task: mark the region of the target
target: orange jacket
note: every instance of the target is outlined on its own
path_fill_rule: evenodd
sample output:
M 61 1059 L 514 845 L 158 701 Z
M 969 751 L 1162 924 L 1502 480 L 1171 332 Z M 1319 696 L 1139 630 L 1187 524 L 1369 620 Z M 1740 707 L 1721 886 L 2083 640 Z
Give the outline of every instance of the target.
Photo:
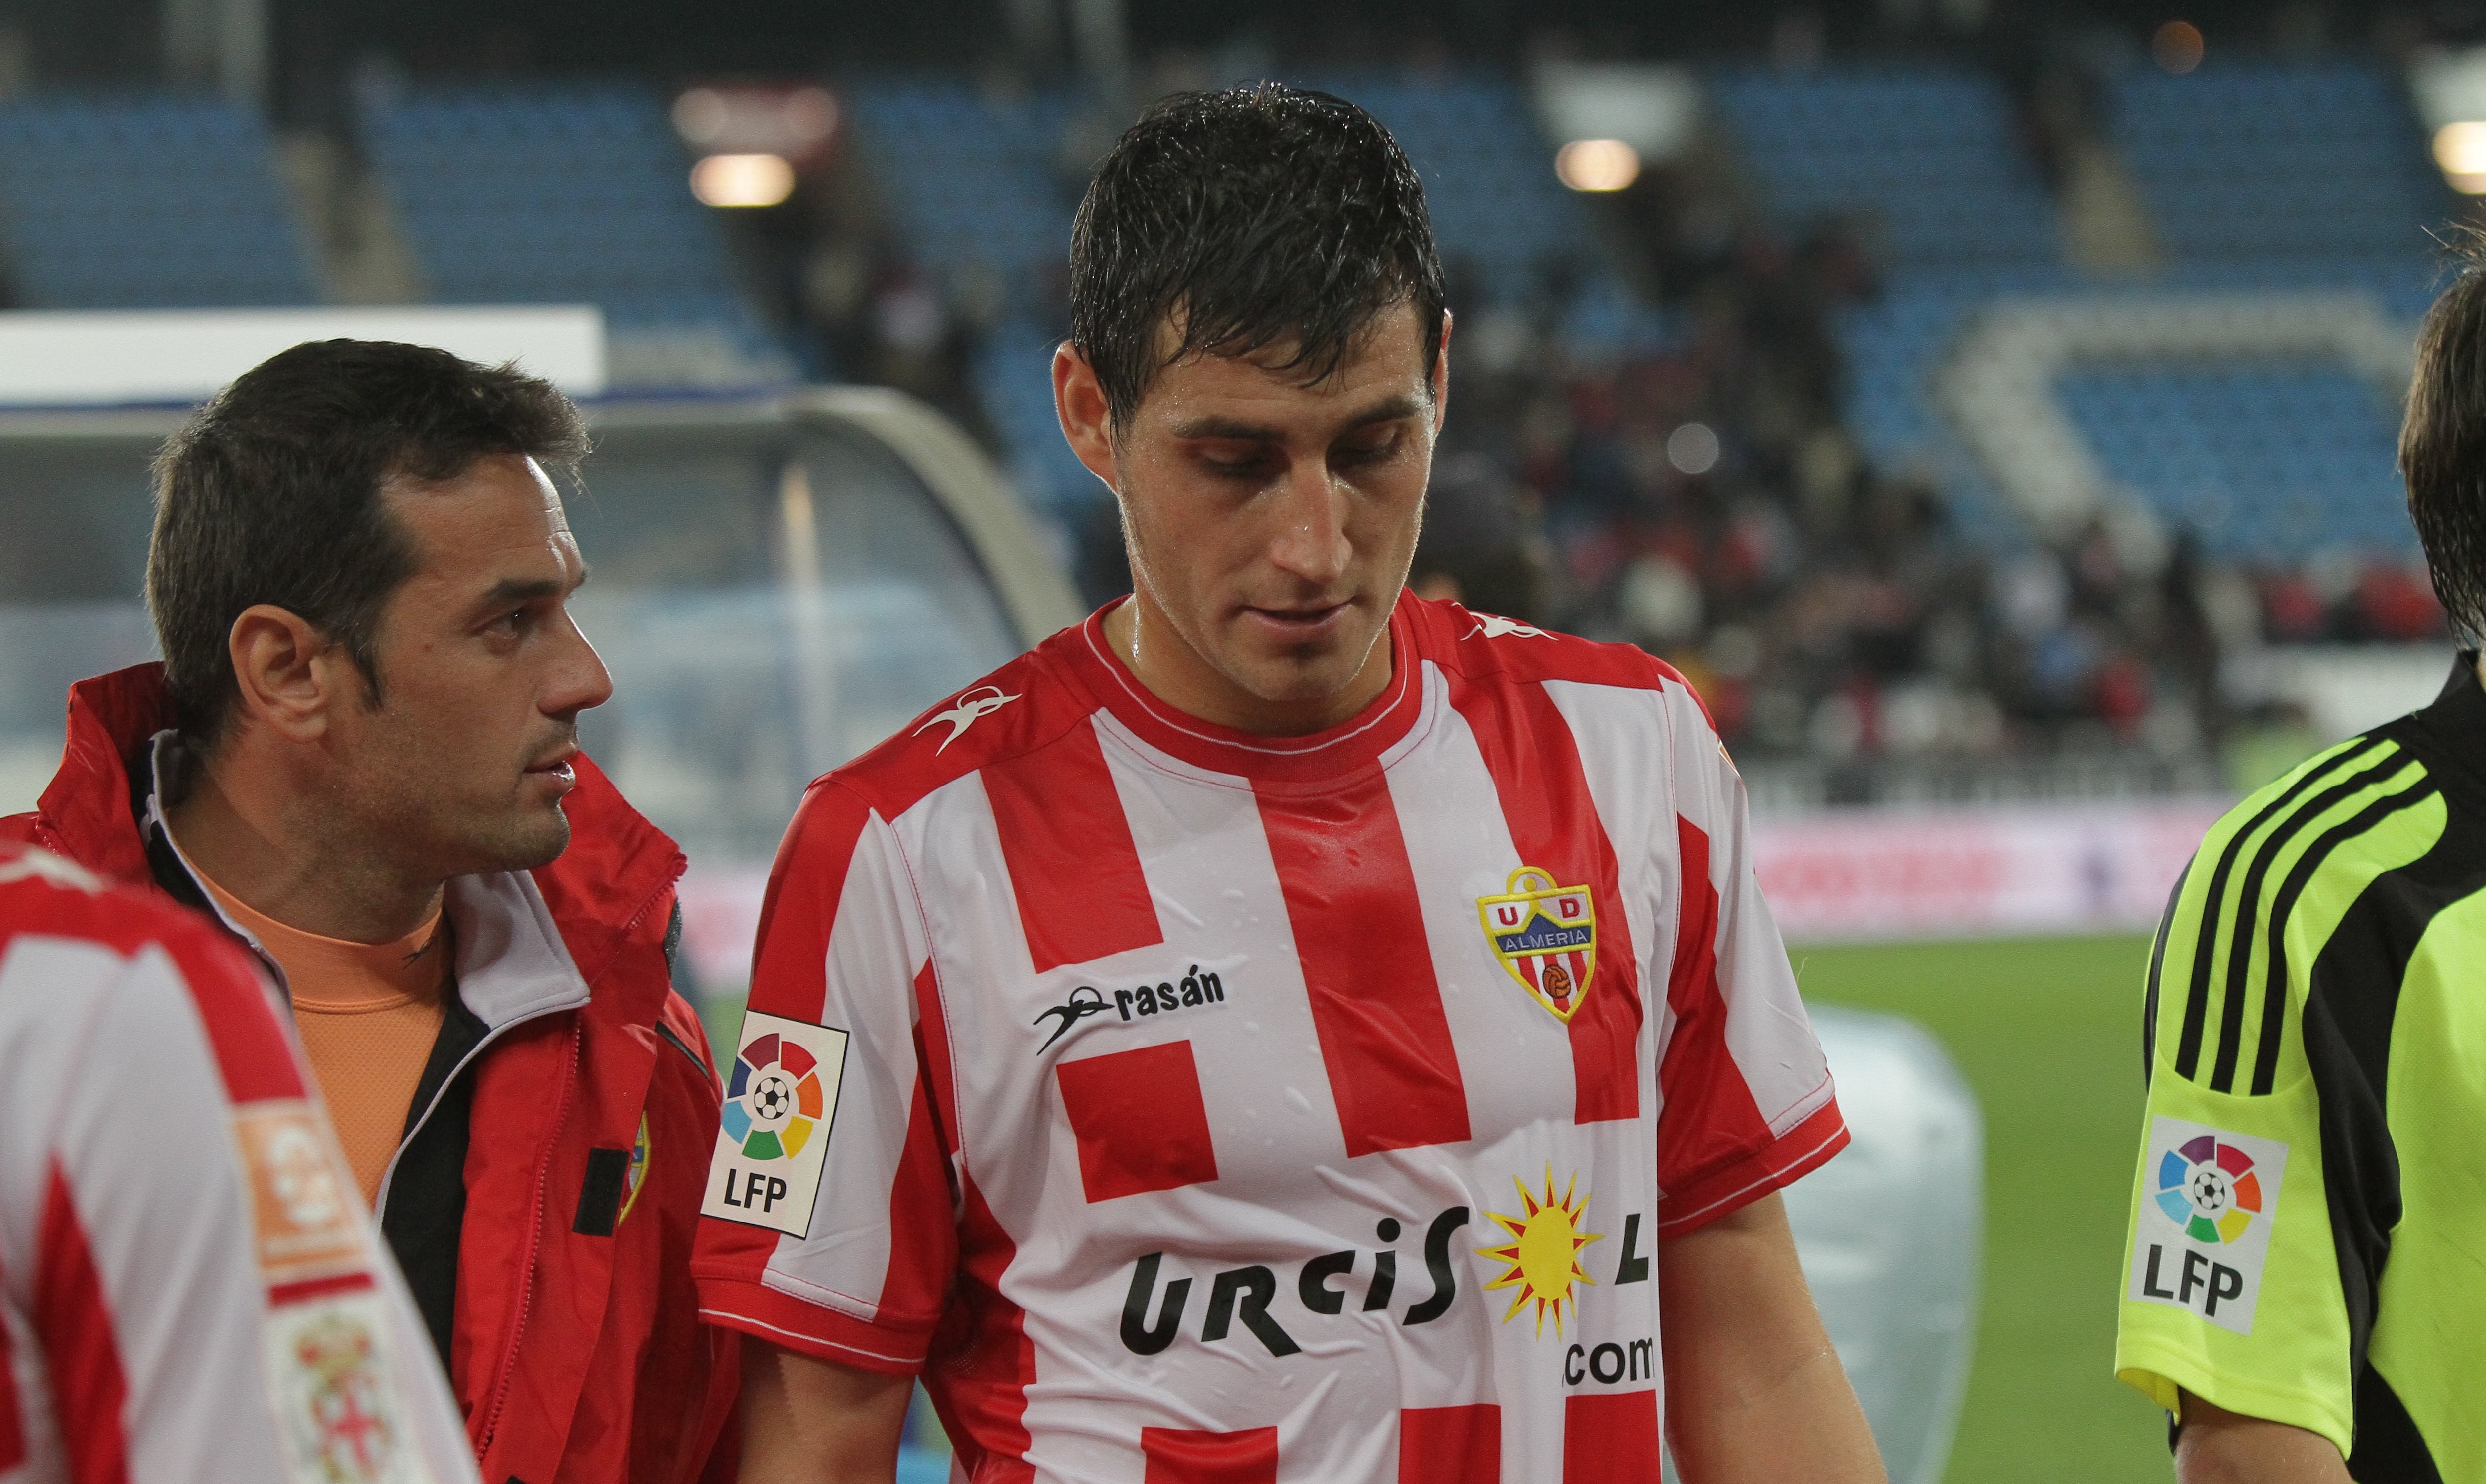
M 391 1180 L 417 1183 L 386 1195 L 386 1215 L 464 1207 L 443 1265 L 406 1260 L 419 1303 L 428 1279 L 449 1326 L 448 1368 L 485 1478 L 496 1484 L 680 1484 L 732 1477 L 738 1349 L 727 1333 L 702 1326 L 688 1266 L 720 1105 L 714 1066 L 698 1017 L 671 985 L 670 959 L 682 854 L 582 756 L 566 808 L 573 833 L 563 856 L 531 874 L 582 982 L 551 1006 L 469 1021 L 470 1056 L 441 1085 L 471 1100 L 462 1162 L 453 1146 L 421 1176 L 411 1135 Z M 157 664 L 81 681 L 71 689 L 64 763 L 33 812 L 0 819 L 0 838 L 30 840 L 96 870 L 205 907 L 184 867 L 141 824 L 153 783 L 150 738 L 171 723 Z M 462 1168 L 462 1192 L 447 1176 Z

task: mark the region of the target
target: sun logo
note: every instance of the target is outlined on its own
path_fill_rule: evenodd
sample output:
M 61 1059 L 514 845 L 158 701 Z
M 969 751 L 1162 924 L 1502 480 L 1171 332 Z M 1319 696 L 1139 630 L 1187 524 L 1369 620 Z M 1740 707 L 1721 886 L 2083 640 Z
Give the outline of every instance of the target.
M 1485 1286 L 1487 1290 L 1514 1287 L 1519 1290 L 1509 1310 L 1502 1317 L 1505 1324 L 1533 1301 L 1539 1337 L 1549 1309 L 1561 1336 L 1565 1303 L 1572 1303 L 1572 1282 L 1594 1283 L 1578 1263 L 1578 1251 L 1603 1236 L 1580 1230 L 1589 1196 L 1577 1191 L 1577 1174 L 1558 1199 L 1549 1164 L 1546 1172 L 1542 1201 L 1514 1176 L 1525 1213 L 1518 1218 L 1486 1212 L 1514 1240 L 1506 1246 L 1475 1249 L 1478 1253 L 1507 1264 L 1507 1271 Z

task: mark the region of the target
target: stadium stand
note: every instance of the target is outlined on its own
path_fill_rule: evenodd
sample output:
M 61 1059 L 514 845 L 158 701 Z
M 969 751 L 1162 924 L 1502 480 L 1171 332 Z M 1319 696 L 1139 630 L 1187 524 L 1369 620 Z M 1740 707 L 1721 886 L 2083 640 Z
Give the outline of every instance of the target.
M 586 302 L 602 306 L 608 316 L 614 383 L 629 389 L 737 386 L 791 380 L 793 365 L 743 297 L 720 229 L 683 188 L 687 164 L 654 94 L 629 87 L 562 89 L 535 87 L 424 91 L 372 102 L 361 121 L 362 141 L 387 191 L 429 297 L 449 303 Z
M 170 95 L 112 96 L 34 96 L 0 103 L 0 238 L 15 300 L 30 309 L 130 309 L 292 305 L 322 298 L 309 242 L 279 180 L 266 124 L 220 100 Z
M 2030 162 L 2011 147 L 2008 99 L 1993 79 L 1962 69 L 1928 67 L 1849 68 L 1808 75 L 1737 69 L 1712 74 L 1709 96 L 1769 213 L 1782 229 L 1799 230 L 1827 215 L 1862 217 L 1873 251 L 1890 266 L 2050 264 L 2060 261 L 2057 206 Z

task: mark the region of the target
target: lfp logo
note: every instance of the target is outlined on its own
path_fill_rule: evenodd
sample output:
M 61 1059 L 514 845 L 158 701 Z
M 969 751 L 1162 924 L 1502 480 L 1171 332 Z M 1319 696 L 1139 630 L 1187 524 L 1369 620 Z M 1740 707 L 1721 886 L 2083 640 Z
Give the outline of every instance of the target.
M 802 1236 L 807 1234 L 827 1147 L 847 1035 L 841 1030 L 753 1012 L 746 1014 L 741 1046 L 729 1076 L 703 1213 Z
M 2181 1307 L 2215 1325 L 2249 1335 L 2279 1206 L 2287 1144 L 2160 1115 L 2152 1120 L 2133 1244 L 2127 1300 Z
M 823 1109 L 816 1058 L 799 1044 L 778 1032 L 760 1035 L 745 1046 L 735 1059 L 721 1114 L 725 1129 L 751 1160 L 775 1160 L 798 1154 L 807 1144 Z
M 2228 1244 L 2240 1241 L 2264 1206 L 2262 1189 L 2251 1159 L 2240 1148 L 2204 1134 L 2163 1153 L 2157 1173 L 2157 1202 L 2166 1215 L 2196 1242 Z

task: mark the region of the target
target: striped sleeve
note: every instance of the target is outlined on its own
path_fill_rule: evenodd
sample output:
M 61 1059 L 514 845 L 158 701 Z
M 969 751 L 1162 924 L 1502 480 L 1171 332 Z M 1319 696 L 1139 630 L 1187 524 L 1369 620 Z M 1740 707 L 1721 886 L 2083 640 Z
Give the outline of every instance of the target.
M 950 1285 L 957 1247 L 950 1157 L 955 1131 L 942 1127 L 935 1108 L 955 1106 L 936 1093 L 940 1018 L 919 1008 L 936 995 L 909 876 L 887 820 L 836 779 L 815 784 L 790 825 L 773 870 L 757 940 L 752 995 L 727 1077 L 723 1124 L 711 1166 L 695 1267 L 704 1318 L 817 1359 L 882 1373 L 910 1374 L 921 1368 Z M 804 1122 L 815 1095 L 822 1114 Z
M 2372 1289 L 2397 1199 L 2379 1183 L 2390 1150 L 2379 1081 L 2364 1086 L 2354 1010 L 2315 992 L 2324 981 L 2384 979 L 2382 1001 L 2394 991 L 2407 948 L 2353 918 L 2378 880 L 2424 857 L 2444 836 L 2445 805 L 2422 763 L 2385 733 L 2326 752 L 2241 805 L 2213 828 L 2178 884 L 2153 946 L 2146 977 L 2148 1094 L 2125 1250 L 2115 1363 L 2118 1376 L 2175 1412 L 2180 1388 L 2229 1411 L 2316 1431 L 2347 1453 L 2353 1443 L 2357 1380 L 2373 1316 Z
M 0 1064 L 14 1126 L 0 1137 L 0 1256 L 16 1356 L 18 1446 L 42 1476 L 47 1453 L 69 1477 L 145 1483 L 199 1478 L 210 1439 L 215 1474 L 312 1484 L 350 1458 L 374 1478 L 474 1479 L 464 1427 L 401 1281 L 383 1253 L 264 983 L 235 951 L 189 922 L 164 922 L 156 938 L 124 948 L 134 902 L 106 899 L 120 931 L 76 935 L 17 931 L 0 957 Z
M 1658 1131 L 1661 1236 L 1681 1235 L 1794 1181 L 1834 1156 L 1848 1141 L 1823 1054 L 1811 1031 L 1782 938 L 1758 889 L 1750 853 L 1745 787 L 1693 691 L 1671 676 L 1660 697 L 1671 748 L 1672 846 L 1680 864 L 1679 906 L 1667 991 L 1671 1024 L 1658 1071 L 1662 1107 Z

